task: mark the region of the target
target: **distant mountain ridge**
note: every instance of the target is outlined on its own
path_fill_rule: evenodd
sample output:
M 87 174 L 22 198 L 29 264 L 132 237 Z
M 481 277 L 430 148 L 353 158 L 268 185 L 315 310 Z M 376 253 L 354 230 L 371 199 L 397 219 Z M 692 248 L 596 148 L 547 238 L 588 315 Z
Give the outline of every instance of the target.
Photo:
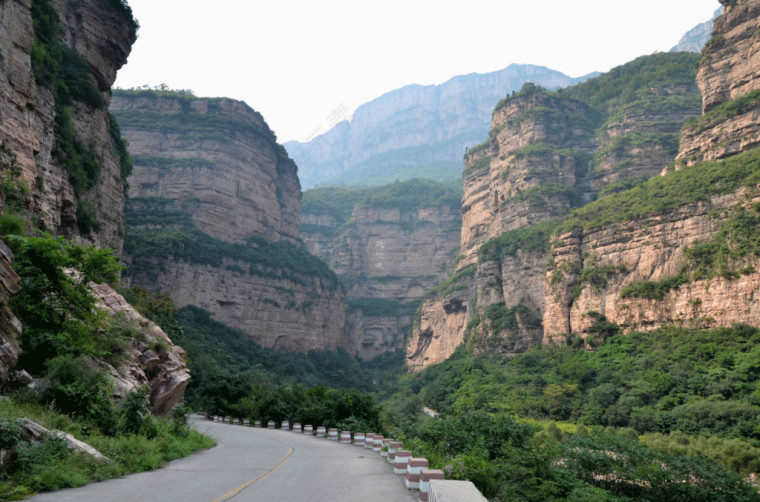
M 491 113 L 495 104 L 509 93 L 519 89 L 526 80 L 551 89 L 577 84 L 593 75 L 572 78 L 560 72 L 540 66 L 513 64 L 501 70 L 483 74 L 474 73 L 457 76 L 439 85 L 409 85 L 390 92 L 358 107 L 351 120 L 341 122 L 324 134 L 304 143 L 293 141 L 283 143 L 289 154 L 299 164 L 299 178 L 304 189 L 316 186 L 335 185 L 374 186 L 415 177 L 432 178 L 440 181 L 458 179 L 462 169 L 462 157 L 467 147 L 479 143 L 489 130 Z
M 693 52 L 700 53 L 707 42 L 710 38 L 712 33 L 714 21 L 721 13 L 723 8 L 719 7 L 714 13 L 711 19 L 703 23 L 698 24 L 690 30 L 682 37 L 677 45 L 670 49 L 670 52 Z

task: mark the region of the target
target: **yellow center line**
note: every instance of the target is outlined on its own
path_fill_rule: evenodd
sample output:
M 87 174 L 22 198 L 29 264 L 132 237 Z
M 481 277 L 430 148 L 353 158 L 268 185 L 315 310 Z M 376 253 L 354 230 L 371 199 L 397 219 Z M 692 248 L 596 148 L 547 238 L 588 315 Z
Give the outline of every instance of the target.
M 285 464 L 294 451 L 294 449 L 289 446 L 289 452 L 279 463 L 269 470 L 253 480 L 246 483 L 212 500 L 212 502 L 223 502 L 230 499 L 251 485 L 265 478 Z

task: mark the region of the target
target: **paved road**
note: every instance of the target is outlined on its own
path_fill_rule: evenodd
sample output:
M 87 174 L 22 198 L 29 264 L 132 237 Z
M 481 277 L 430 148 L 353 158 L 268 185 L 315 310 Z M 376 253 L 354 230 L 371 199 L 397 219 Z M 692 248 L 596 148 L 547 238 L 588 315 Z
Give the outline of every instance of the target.
M 387 501 L 410 502 L 417 500 L 416 492 L 410 492 L 404 486 L 401 476 L 393 475 L 390 465 L 378 454 L 362 448 L 285 431 L 249 428 L 216 423 L 197 418 L 192 420 L 197 429 L 216 438 L 218 446 L 207 451 L 172 462 L 162 469 L 88 485 L 83 487 L 39 495 L 28 500 L 36 502 L 151 502 L 221 502 L 227 500 L 238 502 L 288 502 L 297 501 L 320 502 L 383 502 Z

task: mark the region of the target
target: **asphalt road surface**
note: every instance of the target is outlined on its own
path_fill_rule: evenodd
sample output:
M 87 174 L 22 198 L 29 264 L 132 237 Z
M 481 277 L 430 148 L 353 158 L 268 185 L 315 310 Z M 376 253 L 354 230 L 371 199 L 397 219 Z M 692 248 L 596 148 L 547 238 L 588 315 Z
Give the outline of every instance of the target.
M 83 487 L 38 495 L 28 500 L 36 502 L 202 502 L 219 502 L 230 500 L 237 502 L 345 502 L 411 502 L 417 500 L 417 492 L 406 490 L 402 476 L 393 475 L 391 466 L 379 454 L 366 449 L 286 431 L 251 428 L 217 423 L 195 417 L 192 421 L 198 430 L 215 438 L 219 444 L 211 449 L 170 463 L 163 469 L 87 485 Z

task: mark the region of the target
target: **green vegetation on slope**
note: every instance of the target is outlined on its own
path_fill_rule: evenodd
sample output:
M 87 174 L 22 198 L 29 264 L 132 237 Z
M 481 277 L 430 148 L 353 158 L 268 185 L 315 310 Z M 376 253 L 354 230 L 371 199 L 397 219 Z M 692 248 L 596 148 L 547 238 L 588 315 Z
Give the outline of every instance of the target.
M 377 187 L 362 189 L 350 189 L 338 187 L 325 187 L 309 189 L 303 193 L 302 204 L 302 214 L 320 215 L 327 214 L 336 220 L 336 228 L 349 222 L 355 208 L 386 208 L 404 210 L 414 210 L 426 207 L 447 206 L 458 212 L 461 202 L 462 190 L 461 183 L 455 182 L 443 183 L 422 179 L 413 179 Z
M 611 336 L 594 352 L 584 351 L 579 338 L 567 346 L 543 346 L 510 358 L 488 355 L 476 357 L 461 346 L 452 358 L 415 375 L 404 375 L 383 404 L 387 420 L 399 426 L 393 437 L 404 435 L 405 445 L 426 456 L 438 467 L 446 467 L 454 477 L 473 480 L 489 497 L 505 497 L 504 489 L 515 490 L 517 500 L 585 500 L 593 493 L 597 500 L 661 500 L 665 493 L 682 500 L 759 500 L 757 492 L 739 479 L 760 467 L 760 344 L 760 330 L 746 326 L 698 331 L 667 327 L 652 332 Z M 555 425 L 526 426 L 509 418 L 571 421 L 560 432 Z M 430 420 L 418 411 L 424 405 L 442 412 L 442 419 Z M 699 460 L 700 453 L 711 460 Z
M 692 203 L 709 200 L 713 196 L 730 193 L 743 186 L 750 187 L 760 182 L 760 149 L 753 149 L 720 162 L 705 162 L 692 166 L 686 166 L 665 176 L 655 177 L 629 190 L 600 199 L 574 211 L 557 231 L 566 231 L 576 226 L 581 226 L 589 229 L 612 223 L 631 221 L 652 214 L 685 206 Z
M 115 281 L 120 268 L 111 249 L 100 250 L 44 235 L 39 238 L 5 234 L 4 238 L 15 254 L 13 268 L 19 274 L 23 289 L 10 299 L 10 308 L 23 324 L 20 345 L 23 351 L 16 368 L 46 379 L 48 385 L 32 389 L 26 388 L 11 394 L 8 400 L 0 400 L 0 446 L 7 454 L 0 476 L 0 496 L 3 500 L 16 499 L 35 492 L 81 485 L 88 482 L 153 468 L 203 447 L 209 447 L 213 442 L 186 427 L 185 409 L 177 409 L 171 420 L 154 418 L 147 414 L 148 392 L 145 388 L 135 389 L 120 403 L 114 401 L 114 384 L 107 372 L 99 367 L 96 361 L 104 361 L 116 366 L 130 357 L 130 345 L 139 335 L 137 328 L 122 319 L 109 319 L 95 308 L 95 299 L 87 286 L 89 282 Z M 64 430 L 91 444 L 113 460 L 112 464 L 102 464 L 85 455 L 69 453 L 63 440 L 49 438 L 37 443 L 29 443 L 21 436 L 20 417 L 27 417 L 48 427 Z M 74 267 L 81 275 L 76 277 L 64 271 Z
M 700 55 L 691 53 L 660 53 L 640 57 L 630 62 L 614 68 L 608 72 L 578 85 L 556 91 L 556 95 L 582 101 L 601 113 L 606 113 L 612 110 L 639 101 L 657 100 L 661 95 L 684 94 L 686 89 L 693 89 L 695 85 L 696 65 Z M 651 93 L 653 88 L 660 89 L 660 93 Z M 656 110 L 663 110 L 660 102 Z
M 188 365 L 193 376 L 186 392 L 186 402 L 195 409 L 241 418 L 265 420 L 292 420 L 319 425 L 361 427 L 379 428 L 379 413 L 373 397 L 366 394 L 402 370 L 404 357 L 401 351 L 386 354 L 369 361 L 356 360 L 344 351 L 311 351 L 307 354 L 280 352 L 264 348 L 243 333 L 211 319 L 209 313 L 197 307 L 189 306 L 177 311 L 168 297 L 139 288 L 133 288 L 125 292 L 125 296 L 141 313 L 161 326 L 188 353 Z
M 76 137 L 72 116 L 72 106 L 74 101 L 96 109 L 103 109 L 105 104 L 97 88 L 88 61 L 63 43 L 59 15 L 50 0 L 33 0 L 31 9 L 34 31 L 31 60 L 36 83 L 49 89 L 53 93 L 55 112 L 55 143 L 52 156 L 67 170 L 77 201 L 77 220 L 80 231 L 86 234 L 100 229 L 93 207 L 82 199 L 83 194 L 98 183 L 101 168 L 98 156 L 90 145 L 86 145 Z M 126 186 L 126 179 L 131 173 L 131 162 L 126 147 L 114 118 L 109 116 L 109 133 L 118 158 L 122 183 Z M 109 0 L 112 7 L 118 10 L 136 32 L 137 24 L 128 5 L 123 0 Z
M 132 258 L 132 264 L 127 274 L 146 273 L 158 266 L 156 260 L 170 258 L 174 260 L 226 269 L 258 276 L 289 280 L 302 285 L 313 285 L 314 279 L 322 279 L 322 287 L 332 291 L 341 287 L 337 277 L 324 262 L 312 255 L 303 247 L 284 240 L 273 242 L 259 236 L 248 236 L 245 244 L 229 242 L 214 238 L 193 227 L 187 212 L 183 210 L 182 204 L 167 199 L 142 198 L 131 200 L 126 211 L 127 227 L 124 252 Z

